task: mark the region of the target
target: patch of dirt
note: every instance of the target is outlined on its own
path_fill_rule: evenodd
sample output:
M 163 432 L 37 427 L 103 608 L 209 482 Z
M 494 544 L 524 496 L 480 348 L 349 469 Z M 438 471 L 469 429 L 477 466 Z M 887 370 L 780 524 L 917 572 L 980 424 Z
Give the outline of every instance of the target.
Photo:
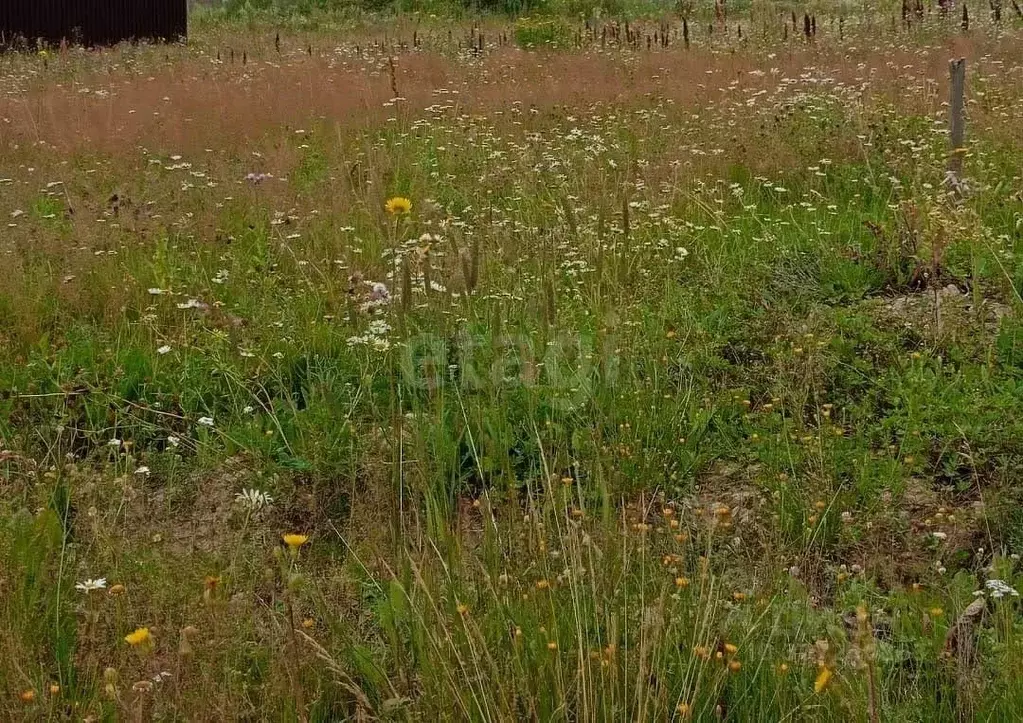
M 926 545 L 932 542 L 939 549 L 953 550 L 972 549 L 975 541 L 982 533 L 984 505 L 980 499 L 965 499 L 960 495 L 935 489 L 926 479 L 910 478 L 907 483 L 899 508 L 900 515 L 906 520 L 910 533 L 918 537 L 918 544 Z
M 954 559 L 965 553 L 972 556 L 978 547 L 986 547 L 986 509 L 981 499 L 937 487 L 931 480 L 915 477 L 908 479 L 901 496 L 889 490 L 883 491 L 881 501 L 887 514 L 878 515 L 865 526 L 852 554 L 859 560 L 867 575 L 884 588 L 893 588 L 931 578 Z
M 972 294 L 966 293 L 952 283 L 941 288 L 925 290 L 921 292 L 903 295 L 885 300 L 878 310 L 879 315 L 887 321 L 901 325 L 932 341 L 942 341 L 953 340 L 964 335 L 977 332 L 996 333 L 1002 318 L 1011 313 L 1011 307 L 992 299 L 982 298 L 977 305 Z
M 131 496 L 125 511 L 127 528 L 139 531 L 145 530 L 151 539 L 157 536 L 175 555 L 186 555 L 197 551 L 208 553 L 232 545 L 234 522 L 242 514 L 234 496 L 245 487 L 261 486 L 253 483 L 254 473 L 243 458 L 235 457 L 227 460 L 214 471 L 192 478 L 186 486 L 195 488 L 195 494 L 189 499 L 175 499 L 180 493 L 174 488 L 162 485 Z M 261 518 L 256 517 L 254 521 L 258 524 Z
M 683 506 L 708 527 L 727 529 L 737 528 L 745 532 L 756 532 L 760 525 L 761 510 L 767 503 L 762 491 L 748 481 L 756 474 L 756 468 L 752 467 L 741 470 L 738 464 L 719 464 L 701 478 L 694 494 L 684 500 Z

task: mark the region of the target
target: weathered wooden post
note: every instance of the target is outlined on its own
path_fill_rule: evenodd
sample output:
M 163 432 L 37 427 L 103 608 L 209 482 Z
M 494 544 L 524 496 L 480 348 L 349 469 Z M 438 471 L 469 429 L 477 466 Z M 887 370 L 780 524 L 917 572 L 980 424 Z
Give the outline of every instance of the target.
M 957 198 L 962 196 L 962 187 L 961 178 L 965 148 L 965 90 L 966 64 L 965 57 L 950 61 L 949 131 L 951 149 L 948 164 L 948 179 L 954 194 Z

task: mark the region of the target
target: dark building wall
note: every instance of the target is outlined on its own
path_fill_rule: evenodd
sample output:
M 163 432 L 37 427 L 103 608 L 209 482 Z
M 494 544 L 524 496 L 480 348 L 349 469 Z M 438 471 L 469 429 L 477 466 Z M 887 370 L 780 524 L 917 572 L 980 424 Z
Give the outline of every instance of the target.
M 0 46 L 12 46 L 18 38 L 32 45 L 39 40 L 56 45 L 63 40 L 90 45 L 109 45 L 126 40 L 141 39 L 176 41 L 187 36 L 187 0 L 0 0 Z

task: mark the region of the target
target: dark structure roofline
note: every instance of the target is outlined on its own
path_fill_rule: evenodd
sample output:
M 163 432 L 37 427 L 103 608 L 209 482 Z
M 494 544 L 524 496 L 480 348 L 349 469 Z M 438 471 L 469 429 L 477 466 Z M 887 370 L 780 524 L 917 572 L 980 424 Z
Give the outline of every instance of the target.
M 0 48 L 27 46 L 34 47 L 40 43 L 54 45 L 64 42 L 87 45 L 112 45 L 124 41 L 147 40 L 177 42 L 187 37 L 187 0 L 0 0 Z

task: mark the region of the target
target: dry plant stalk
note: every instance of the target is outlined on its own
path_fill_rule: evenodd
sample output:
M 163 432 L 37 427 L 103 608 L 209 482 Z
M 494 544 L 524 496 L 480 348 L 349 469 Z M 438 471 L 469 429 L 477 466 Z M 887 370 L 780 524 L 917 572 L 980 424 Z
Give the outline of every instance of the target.
M 399 98 L 400 96 L 397 83 L 397 76 L 396 63 L 393 56 L 388 56 L 388 62 L 390 85 L 393 98 Z
M 860 653 L 861 659 L 866 669 L 868 690 L 868 715 L 871 723 L 879 723 L 880 719 L 878 697 L 876 666 L 876 644 L 874 638 L 874 631 L 866 605 L 861 604 L 857 609 L 856 615 L 857 625 L 856 643 Z

